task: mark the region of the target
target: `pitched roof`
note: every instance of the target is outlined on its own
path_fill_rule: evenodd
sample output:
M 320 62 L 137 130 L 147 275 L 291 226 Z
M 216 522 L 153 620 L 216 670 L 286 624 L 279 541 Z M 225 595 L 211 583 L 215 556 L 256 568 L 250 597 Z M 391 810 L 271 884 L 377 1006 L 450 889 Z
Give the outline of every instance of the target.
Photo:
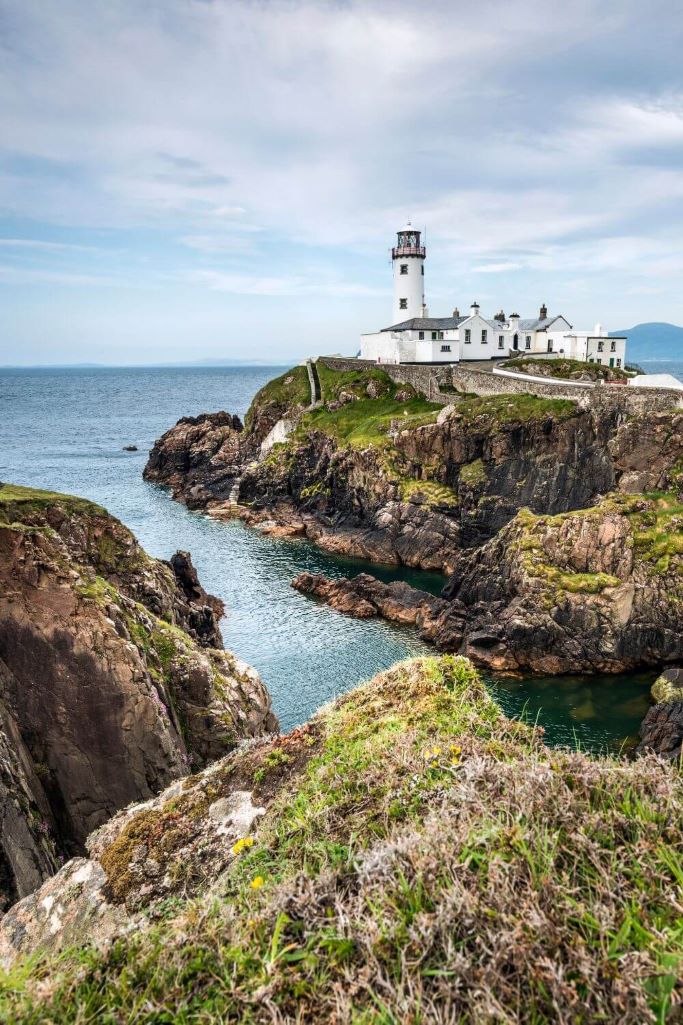
M 566 319 L 560 315 L 553 317 L 549 317 L 542 319 L 537 318 L 531 319 L 520 319 L 519 324 L 519 330 L 532 331 L 546 330 L 556 321 L 560 319 Z
M 460 323 L 469 318 L 463 317 L 429 318 L 421 317 L 417 317 L 386 327 L 382 331 L 430 330 L 440 330 L 453 329 L 458 327 Z

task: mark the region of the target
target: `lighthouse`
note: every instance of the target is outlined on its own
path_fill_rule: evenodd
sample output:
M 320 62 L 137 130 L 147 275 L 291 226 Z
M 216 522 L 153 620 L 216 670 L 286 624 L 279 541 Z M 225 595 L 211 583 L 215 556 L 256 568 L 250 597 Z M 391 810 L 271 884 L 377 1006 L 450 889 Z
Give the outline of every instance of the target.
M 424 263 L 426 256 L 425 246 L 421 245 L 420 233 L 408 222 L 397 234 L 397 245 L 392 248 L 392 258 L 394 289 L 392 324 L 396 324 L 423 315 L 424 297 Z

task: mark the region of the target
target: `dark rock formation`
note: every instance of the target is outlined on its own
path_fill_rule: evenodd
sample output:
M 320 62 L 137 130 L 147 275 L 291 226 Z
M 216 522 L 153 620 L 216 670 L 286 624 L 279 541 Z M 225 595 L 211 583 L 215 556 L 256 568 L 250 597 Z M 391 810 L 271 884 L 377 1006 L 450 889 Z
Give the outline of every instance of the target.
M 640 742 L 636 751 L 641 754 L 652 752 L 668 760 L 675 762 L 680 762 L 683 752 L 683 699 L 678 701 L 657 703 L 648 710 L 639 731 Z
M 257 459 L 263 429 L 274 422 L 271 415 L 262 423 L 259 402 L 252 404 L 246 431 L 227 413 L 183 419 L 154 445 L 144 477 L 170 486 L 174 495 L 194 508 L 204 508 L 214 515 L 235 515 L 237 502 L 246 522 L 279 535 L 305 534 L 330 551 L 376 561 L 451 572 L 461 548 L 475 547 L 495 536 L 523 507 L 539 514 L 556 514 L 589 506 L 610 490 L 635 491 L 673 486 L 683 455 L 683 415 L 675 412 L 650 414 L 628 420 L 616 412 L 601 415 L 581 410 L 572 403 L 516 396 L 500 396 L 492 400 L 458 398 L 431 423 L 391 428 L 386 444 L 351 445 L 342 443 L 332 430 L 316 430 L 316 420 L 270 457 Z M 335 405 L 344 414 L 343 388 L 339 388 Z M 361 394 L 348 392 L 355 408 Z M 283 416 L 288 410 L 280 403 L 276 412 Z M 302 415 L 297 405 L 292 417 Z
M 272 731 L 276 726 L 267 692 L 255 672 L 218 647 L 221 603 L 203 592 L 186 552 L 174 557 L 175 576 L 169 565 L 148 557 L 125 527 L 100 508 L 78 499 L 3 485 L 0 489 L 0 814 L 0 879 L 7 900 L 25 894 L 54 868 L 60 856 L 80 853 L 87 834 L 131 801 L 148 798 L 175 778 L 186 774 L 191 763 L 202 765 L 231 749 L 241 737 Z
M 403 582 L 384 583 L 368 574 L 360 574 L 353 578 L 328 579 L 321 574 L 303 572 L 291 583 L 294 588 L 327 604 L 339 611 L 357 618 L 369 618 L 377 616 L 402 625 L 411 625 L 417 628 L 422 639 L 432 642 L 442 651 L 457 651 L 461 646 L 465 628 L 464 609 L 460 602 L 448 601 L 412 587 Z
M 190 417 L 184 417 L 155 443 L 144 471 L 144 479 L 169 486 L 174 497 L 182 500 L 191 508 L 204 508 L 212 501 L 227 499 L 236 478 L 240 473 L 244 455 L 242 448 L 243 425 L 237 416 L 224 412 Z
M 301 574 L 293 585 L 346 613 L 362 617 L 379 615 L 396 622 L 414 623 L 421 635 L 442 650 L 465 654 L 477 665 L 501 671 L 531 671 L 545 674 L 569 672 L 619 672 L 632 668 L 677 661 L 683 657 L 681 558 L 677 552 L 676 533 L 681 531 L 675 514 L 669 516 L 667 500 L 614 496 L 593 509 L 551 517 L 535 517 L 526 510 L 500 531 L 496 537 L 478 549 L 461 551 L 456 571 L 439 599 L 399 583 L 386 585 L 364 574 L 349 580 L 329 580 L 314 574 Z M 662 532 L 671 531 L 671 553 L 662 550 L 663 540 L 650 547 L 652 525 L 658 526 Z

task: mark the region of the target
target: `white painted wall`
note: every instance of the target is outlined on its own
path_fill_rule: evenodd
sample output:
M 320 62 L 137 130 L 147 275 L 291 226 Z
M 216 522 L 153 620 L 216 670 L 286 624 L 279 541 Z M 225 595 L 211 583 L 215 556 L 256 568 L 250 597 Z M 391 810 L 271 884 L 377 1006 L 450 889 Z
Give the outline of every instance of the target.
M 498 350 L 498 336 L 507 332 L 492 327 L 490 323 L 479 314 L 468 318 L 459 325 L 460 347 L 460 360 L 485 360 L 499 355 L 506 350 Z
M 391 324 L 396 324 L 421 315 L 424 301 L 424 261 L 421 257 L 413 256 L 397 256 L 392 260 L 393 268 L 393 280 L 394 284 L 392 318 Z M 405 309 L 401 306 L 404 299 L 406 303 Z

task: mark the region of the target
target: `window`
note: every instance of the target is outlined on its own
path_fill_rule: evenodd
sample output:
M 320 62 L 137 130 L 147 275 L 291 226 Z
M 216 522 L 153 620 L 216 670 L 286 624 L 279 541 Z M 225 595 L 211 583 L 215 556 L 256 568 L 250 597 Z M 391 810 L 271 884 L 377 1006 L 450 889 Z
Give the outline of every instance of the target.
M 403 275 L 407 275 L 408 273 L 408 265 L 406 264 L 401 264 L 400 267 L 400 274 Z
M 531 347 L 531 336 L 527 335 L 526 337 L 525 335 L 525 349 L 530 351 Z
M 602 359 L 598 357 L 596 361 L 598 364 L 602 364 Z
M 443 331 L 438 331 L 438 337 L 439 339 L 443 339 L 444 335 Z
M 407 298 L 400 298 L 399 301 L 399 308 L 402 309 L 407 309 L 407 305 L 408 301 Z
M 499 350 L 504 348 L 504 337 L 503 335 L 499 335 L 498 340 L 498 346 Z
M 450 344 L 443 344 L 445 345 L 441 345 L 441 352 L 450 352 L 451 348 Z
M 621 367 L 621 364 L 622 362 L 620 358 L 617 358 L 616 363 L 617 367 Z
M 471 341 L 471 333 L 470 329 L 466 329 L 465 332 L 465 343 L 470 343 Z
M 553 352 L 553 339 L 548 337 L 548 341 L 547 350 L 549 353 Z
M 424 265 L 421 265 L 421 273 L 423 277 L 424 275 Z
M 616 342 L 614 341 L 611 342 L 610 351 L 615 352 L 616 350 Z
M 436 340 L 437 338 L 437 333 L 436 331 L 432 331 L 431 336 L 432 340 Z
M 424 331 L 419 331 L 419 335 L 418 333 L 419 340 L 424 340 Z
M 604 345 L 603 341 L 599 341 L 598 343 L 597 350 L 598 352 L 602 352 L 604 349 Z
M 483 329 L 481 332 L 481 340 L 482 344 L 486 344 L 487 342 L 487 330 Z

